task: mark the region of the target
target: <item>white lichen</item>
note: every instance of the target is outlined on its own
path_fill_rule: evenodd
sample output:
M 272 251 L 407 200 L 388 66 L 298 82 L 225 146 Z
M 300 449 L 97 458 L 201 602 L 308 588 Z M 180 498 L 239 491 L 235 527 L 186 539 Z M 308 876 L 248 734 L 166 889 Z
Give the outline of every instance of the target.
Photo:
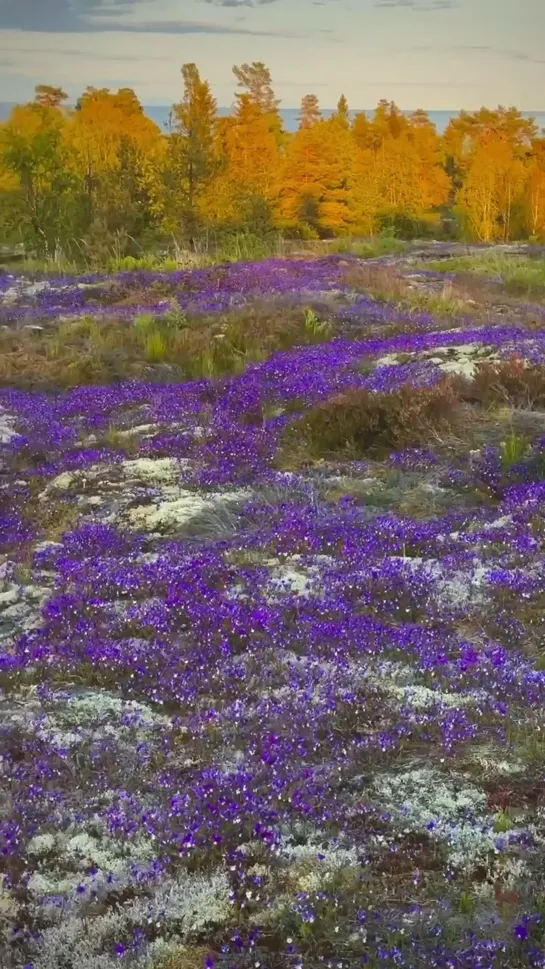
M 154 459 L 142 457 L 136 459 L 124 461 L 121 467 L 124 474 L 129 477 L 136 477 L 152 483 L 170 482 L 176 479 L 183 467 L 187 466 L 187 462 L 183 462 L 177 459 L 167 457 Z
M 144 894 L 120 907 L 106 911 L 99 919 L 86 917 L 87 898 L 77 899 L 63 907 L 49 908 L 51 918 L 56 918 L 56 923 L 44 929 L 32 957 L 33 969 L 57 969 L 69 959 L 69 965 L 76 965 L 81 969 L 112 969 L 120 962 L 113 947 L 121 939 L 131 937 L 134 928 L 153 926 L 155 935 L 160 928 L 159 945 L 142 946 L 132 963 L 139 967 L 148 967 L 158 951 L 165 951 L 166 939 L 183 943 L 189 933 L 199 932 L 211 926 L 225 924 L 231 915 L 229 880 L 222 871 L 209 876 L 185 874 L 174 880 L 166 880 L 154 886 L 151 896 Z
M 456 868 L 472 866 L 478 858 L 496 851 L 497 836 L 493 830 L 494 818 L 486 812 L 487 795 L 463 778 L 452 774 L 447 777 L 433 768 L 424 767 L 399 773 L 382 775 L 375 780 L 373 787 L 376 795 L 386 808 L 395 815 L 399 824 L 409 829 L 428 834 L 432 840 L 441 841 L 447 848 L 450 864 Z
M 127 513 L 128 524 L 135 529 L 141 529 L 152 532 L 158 532 L 183 526 L 205 513 L 212 511 L 226 505 L 239 502 L 249 497 L 251 493 L 247 491 L 238 491 L 213 494 L 200 494 L 180 488 L 177 492 L 177 497 L 151 503 L 130 508 Z

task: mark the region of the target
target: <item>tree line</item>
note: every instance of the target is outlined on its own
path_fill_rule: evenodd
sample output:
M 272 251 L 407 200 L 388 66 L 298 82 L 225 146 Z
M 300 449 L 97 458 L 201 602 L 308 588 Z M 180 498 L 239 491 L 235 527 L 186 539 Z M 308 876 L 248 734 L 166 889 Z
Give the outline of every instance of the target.
M 371 236 L 386 230 L 403 237 L 463 238 L 486 242 L 525 238 L 545 240 L 545 133 L 513 107 L 459 112 L 441 136 L 423 109 L 405 116 L 394 103 L 381 99 L 371 120 L 362 112 L 351 118 L 347 99 L 342 95 L 333 114 L 324 119 L 316 95 L 303 96 L 296 133 L 285 132 L 269 70 L 261 61 L 233 67 L 238 89 L 230 115 L 220 116 L 210 86 L 193 62 L 182 66 L 183 98 L 172 108 L 169 133 L 163 132 L 145 113 L 133 90 L 87 87 L 73 108 L 66 107 L 67 95 L 62 89 L 39 84 L 32 102 L 14 107 L 8 120 L 0 126 L 0 236 L 7 242 L 19 242 L 35 254 L 51 256 L 59 250 L 75 259 L 81 254 L 98 262 L 115 246 L 120 254 L 151 249 L 173 239 L 180 245 L 199 248 L 207 238 L 242 232 L 261 238 L 272 233 L 305 240 L 352 236 Z

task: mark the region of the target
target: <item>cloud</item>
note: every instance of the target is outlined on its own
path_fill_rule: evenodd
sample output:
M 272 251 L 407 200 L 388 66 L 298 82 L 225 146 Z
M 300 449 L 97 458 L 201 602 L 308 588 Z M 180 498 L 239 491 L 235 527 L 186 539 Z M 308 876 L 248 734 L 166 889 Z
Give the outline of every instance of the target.
M 258 6 L 264 6 L 278 1 L 276 0 L 201 0 L 203 2 L 217 6 L 229 8 L 234 8 L 245 7 L 254 8 Z
M 497 48 L 487 45 L 450 45 L 446 47 L 440 47 L 428 45 L 419 45 L 411 48 L 413 51 L 426 52 L 436 52 L 440 51 L 466 53 L 475 53 L 487 55 L 491 54 L 499 56 L 503 59 L 541 65 L 545 64 L 545 59 L 536 58 L 531 55 L 524 52 L 510 49 Z
M 429 12 L 443 10 L 454 9 L 458 4 L 458 0 L 431 0 L 427 3 L 422 3 L 417 0 L 377 0 L 374 7 L 389 9 L 411 9 L 416 11 Z
M 391 79 L 385 80 L 366 82 L 366 87 L 377 87 L 384 90 L 392 85 L 398 85 L 404 88 L 418 88 L 422 89 L 427 88 L 436 89 L 434 88 L 446 89 L 475 88 L 474 84 L 470 82 L 446 82 L 428 81 L 416 82 L 401 80 L 396 81 Z
M 97 15 L 110 16 L 120 15 L 133 8 L 143 0 L 0 0 L 0 29 L 16 29 L 41 32 L 82 32 L 88 30 L 89 19 Z
M 0 46 L 0 53 L 2 57 L 2 67 L 8 63 L 7 57 L 11 60 L 12 55 L 18 55 L 16 63 L 20 63 L 21 55 L 27 55 L 32 58 L 36 56 L 40 56 L 60 58 L 65 57 L 91 58 L 96 62 L 110 61 L 132 63 L 130 62 L 141 63 L 142 60 L 164 62 L 164 56 L 140 56 L 114 53 L 92 52 L 79 49 L 57 48 L 34 48 L 12 46 Z
M 237 24 L 227 25 L 204 21 L 188 21 L 166 20 L 135 21 L 120 19 L 119 20 L 94 18 L 91 25 L 86 26 L 86 31 L 111 31 L 135 33 L 193 34 L 245 35 L 290 38 L 298 38 L 302 36 L 299 32 L 287 29 L 250 29 Z
M 295 37 L 300 35 L 286 29 L 249 29 L 236 23 L 228 25 L 204 21 L 154 19 L 139 21 L 128 16 L 146 0 L 0 0 L 0 30 L 18 30 L 45 33 L 80 33 L 113 32 L 189 34 L 214 34 Z M 225 4 L 235 7 L 242 6 L 239 0 L 225 0 Z M 274 2 L 274 0 L 260 0 L 260 2 Z

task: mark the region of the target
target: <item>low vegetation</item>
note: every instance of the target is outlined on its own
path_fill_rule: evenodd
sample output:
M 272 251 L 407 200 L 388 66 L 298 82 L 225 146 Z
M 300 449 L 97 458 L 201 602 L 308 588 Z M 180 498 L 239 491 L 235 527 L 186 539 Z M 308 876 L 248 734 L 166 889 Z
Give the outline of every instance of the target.
M 378 393 L 361 388 L 337 395 L 313 407 L 288 430 L 286 443 L 289 449 L 290 441 L 300 441 L 311 460 L 340 453 L 356 458 L 369 454 L 380 457 L 392 450 L 416 447 L 432 441 L 437 434 L 462 424 L 463 416 L 450 381 L 446 380 L 440 384 L 430 388 L 407 387 L 392 393 Z
M 331 324 L 310 307 L 279 307 L 272 303 L 222 314 L 189 318 L 178 310 L 158 316 L 151 313 L 137 314 L 132 322 L 123 319 L 82 317 L 62 323 L 55 327 L 31 328 L 20 331 L 5 329 L 0 332 L 0 386 L 41 389 L 66 388 L 89 384 L 106 384 L 116 381 L 140 378 L 179 380 L 217 377 L 241 372 L 249 363 L 265 359 L 274 352 L 327 339 L 331 336 Z
M 426 268 L 443 272 L 450 272 L 462 274 L 472 274 L 497 279 L 505 288 L 508 293 L 519 296 L 544 298 L 545 294 L 545 259 L 541 257 L 520 257 L 510 254 L 497 253 L 493 251 L 479 254 L 449 258 L 436 261 L 429 261 L 425 263 Z
M 494 440 L 497 431 L 505 425 L 505 414 L 515 416 L 521 426 L 527 425 L 535 435 L 541 430 L 545 434 L 545 423 L 532 425 L 527 412 L 545 410 L 545 365 L 527 364 L 516 357 L 501 363 L 479 362 L 472 378 L 454 376 L 444 378 L 431 387 L 407 386 L 385 393 L 359 388 L 336 395 L 311 407 L 285 431 L 281 462 L 297 461 L 305 463 L 341 455 L 346 459 L 362 457 L 382 457 L 389 452 L 445 442 L 463 451 L 471 440 Z M 530 441 L 512 427 L 501 444 L 502 461 L 507 467 L 516 464 L 528 453 Z
M 274 258 L 319 258 L 330 253 L 350 254 L 364 260 L 402 253 L 408 249 L 408 243 L 395 237 L 390 231 L 379 232 L 375 236 L 361 239 L 348 236 L 327 240 L 288 240 L 278 233 L 271 233 L 263 238 L 244 231 L 234 231 L 218 243 L 191 250 L 167 240 L 163 254 L 145 254 L 120 256 L 113 245 L 98 261 L 94 256 L 83 251 L 77 260 L 67 257 L 60 249 L 51 256 L 41 258 L 0 256 L 0 267 L 6 271 L 30 274 L 41 274 L 72 275 L 82 271 L 91 271 L 98 268 L 110 273 L 131 272 L 166 272 L 178 270 L 202 268 L 245 260 L 256 261 Z
M 355 292 L 368 293 L 377 299 L 393 303 L 402 308 L 430 313 L 441 317 L 462 315 L 471 309 L 475 313 L 479 308 L 460 284 L 456 286 L 449 280 L 444 282 L 439 291 L 432 290 L 417 285 L 397 268 L 380 264 L 366 265 L 359 264 L 348 269 L 343 278 L 344 283 Z
M 537 306 L 533 328 L 520 324 L 521 299 L 513 295 L 503 316 L 460 317 L 409 305 L 404 254 L 393 268 L 366 267 L 347 257 L 261 261 L 178 274 L 125 264 L 126 275 L 36 280 L 0 277 L 0 703 L 0 963 L 3 969 L 274 969 L 541 969 L 545 964 L 545 778 L 543 617 L 545 608 L 545 326 Z M 357 270 L 361 292 L 344 285 L 344 274 Z
M 486 407 L 507 405 L 512 408 L 544 410 L 545 406 L 545 368 L 542 363 L 532 364 L 515 356 L 506 362 L 482 363 L 478 366 L 474 377 L 470 382 L 458 381 L 459 394 L 466 399 L 480 404 Z

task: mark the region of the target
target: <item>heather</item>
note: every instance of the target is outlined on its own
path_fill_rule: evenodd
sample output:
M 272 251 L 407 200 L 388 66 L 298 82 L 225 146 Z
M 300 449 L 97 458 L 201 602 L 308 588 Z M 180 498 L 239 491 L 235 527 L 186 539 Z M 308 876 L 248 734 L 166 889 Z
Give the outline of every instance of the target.
M 365 291 L 358 255 L 236 264 L 202 270 L 30 278 L 21 274 L 1 276 L 0 518 L 0 963 L 8 969 L 197 969 L 405 967 L 518 969 L 545 966 L 543 663 L 545 451 L 545 341 L 539 304 L 505 304 L 503 290 L 491 291 L 473 314 L 468 298 L 445 314 L 433 308 L 433 286 L 464 283 L 454 271 L 419 270 L 404 252 L 393 265 L 402 283 L 395 294 Z M 202 363 L 212 341 L 232 347 Z M 163 359 L 150 354 L 148 340 L 160 335 Z

